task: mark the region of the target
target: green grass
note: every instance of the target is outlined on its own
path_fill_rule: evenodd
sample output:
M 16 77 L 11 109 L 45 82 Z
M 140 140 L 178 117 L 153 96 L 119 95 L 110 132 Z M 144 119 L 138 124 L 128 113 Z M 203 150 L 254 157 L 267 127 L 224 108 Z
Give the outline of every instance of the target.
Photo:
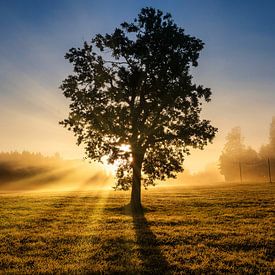
M 274 251 L 274 185 L 260 184 L 231 185 L 172 189 L 159 188 L 154 191 L 144 191 L 143 202 L 146 208 L 145 214 L 134 217 L 120 208 L 129 201 L 129 194 L 120 192 L 84 192 L 37 194 L 0 194 L 0 273 L 62 273 L 66 272 L 79 273 L 151 273 L 160 274 L 165 273 L 248 273 L 252 274 L 259 273 L 270 274 L 275 272 Z

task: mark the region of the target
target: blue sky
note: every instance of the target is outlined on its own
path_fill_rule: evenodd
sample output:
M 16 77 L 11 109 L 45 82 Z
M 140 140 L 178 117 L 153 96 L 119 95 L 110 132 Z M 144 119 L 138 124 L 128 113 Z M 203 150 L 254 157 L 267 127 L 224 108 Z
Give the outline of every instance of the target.
M 194 170 L 201 168 L 208 162 L 217 159 L 227 133 L 233 126 L 241 126 L 247 144 L 258 149 L 261 144 L 268 142 L 268 130 L 271 117 L 275 115 L 275 56 L 274 52 L 275 40 L 275 1 L 232 0 L 157 1 L 60 1 L 0 0 L 0 33 L 1 37 L 0 50 L 0 150 L 25 150 L 41 151 L 48 154 L 58 151 L 66 157 L 80 157 L 83 153 L 75 144 L 73 136 L 58 125 L 58 121 L 66 117 L 68 103 L 57 88 L 72 68 L 64 59 L 64 54 L 69 48 L 82 45 L 84 40 L 89 40 L 97 33 L 110 32 L 123 21 L 131 21 L 143 6 L 152 6 L 171 13 L 176 23 L 185 29 L 187 33 L 202 39 L 206 44 L 199 61 L 199 67 L 194 70 L 195 81 L 211 88 L 213 92 L 212 102 L 205 107 L 203 116 L 212 120 L 214 125 L 219 128 L 219 133 L 213 144 L 204 151 L 195 151 L 185 164 Z

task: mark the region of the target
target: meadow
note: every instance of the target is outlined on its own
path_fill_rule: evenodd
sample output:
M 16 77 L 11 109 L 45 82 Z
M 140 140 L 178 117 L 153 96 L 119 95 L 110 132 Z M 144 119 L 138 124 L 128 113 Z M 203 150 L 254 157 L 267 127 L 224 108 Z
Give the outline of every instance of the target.
M 144 214 L 133 215 L 123 207 L 129 200 L 129 192 L 101 191 L 89 191 L 77 190 L 73 192 L 31 193 L 0 193 L 0 274 L 13 273 L 107 273 L 142 274 L 179 274 L 224 273 L 271 274 L 275 272 L 274 250 L 275 246 L 274 225 L 275 217 L 274 213 L 275 185 L 259 183 L 257 184 L 234 184 L 172 188 L 157 188 L 143 192 Z

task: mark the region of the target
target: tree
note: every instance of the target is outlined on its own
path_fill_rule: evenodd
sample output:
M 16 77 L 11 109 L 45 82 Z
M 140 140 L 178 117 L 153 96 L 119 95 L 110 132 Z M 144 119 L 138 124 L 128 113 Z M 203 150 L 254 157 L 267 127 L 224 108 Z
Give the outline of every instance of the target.
M 271 158 L 275 159 L 275 117 L 273 117 L 270 125 L 269 140 L 269 144 L 263 145 L 260 149 L 260 156 L 265 159 Z
M 245 174 L 245 179 L 250 181 L 257 180 L 262 178 L 262 174 L 263 164 L 260 160 L 256 151 L 250 147 L 246 146 L 244 143 L 244 139 L 241 134 L 241 127 L 234 127 L 229 133 L 226 138 L 227 141 L 225 145 L 219 160 L 220 162 L 220 170 L 222 175 L 224 175 L 226 181 L 240 181 L 240 173 Z
M 239 171 L 239 167 L 240 163 L 242 160 L 245 149 L 245 144 L 244 146 L 243 138 L 241 135 L 241 131 L 240 127 L 234 127 L 228 134 L 226 138 L 226 142 L 223 150 L 219 160 L 220 162 L 220 168 L 221 174 L 225 176 L 225 180 L 228 181 L 238 181 L 240 177 Z
M 200 85 L 193 84 L 189 67 L 198 65 L 197 61 L 204 44 L 201 40 L 185 34 L 183 29 L 175 24 L 170 14 L 164 14 L 159 10 L 151 8 L 143 8 L 133 23 L 125 22 L 111 34 L 103 35 L 99 34 L 94 37 L 90 43 L 85 42 L 83 48 L 73 48 L 64 56 L 73 64 L 74 73 L 66 78 L 61 85 L 64 95 L 71 100 L 69 117 L 60 123 L 75 133 L 78 145 L 83 144 L 89 159 L 101 161 L 106 155 L 109 163 L 119 160 L 119 166 L 116 173 L 117 179 L 115 188 L 126 190 L 132 187 L 131 196 L 131 207 L 137 211 L 141 209 L 141 181 L 145 187 L 154 184 L 158 180 L 163 180 L 176 177 L 176 173 L 183 171 L 182 165 L 185 155 L 189 153 L 189 147 L 202 148 L 214 138 L 217 129 L 210 125 L 210 121 L 200 119 L 202 101 L 210 102 L 211 90 Z M 130 150 L 123 150 L 127 144 Z

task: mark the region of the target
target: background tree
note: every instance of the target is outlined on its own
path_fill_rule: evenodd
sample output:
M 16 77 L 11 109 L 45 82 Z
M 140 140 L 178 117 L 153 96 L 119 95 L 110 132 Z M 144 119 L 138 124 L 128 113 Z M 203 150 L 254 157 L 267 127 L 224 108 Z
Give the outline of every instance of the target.
M 262 159 L 262 162 L 268 165 L 269 166 L 268 171 L 268 180 L 274 181 L 275 175 L 275 117 L 273 117 L 270 125 L 269 138 L 269 143 L 265 145 L 263 145 L 260 149 L 259 154 Z M 267 168 L 263 169 L 263 172 L 265 175 L 266 169 Z
M 240 172 L 242 173 L 242 177 L 247 181 L 262 180 L 263 178 L 263 169 L 266 168 L 264 163 L 260 159 L 257 152 L 252 148 L 245 145 L 244 140 L 241 134 L 241 127 L 234 127 L 229 133 L 226 138 L 226 142 L 223 150 L 219 160 L 220 162 L 220 170 L 222 175 L 224 175 L 226 181 L 240 181 Z
M 225 176 L 225 180 L 228 181 L 239 181 L 240 179 L 239 166 L 240 162 L 242 162 L 245 149 L 245 144 L 244 146 L 243 138 L 241 135 L 241 131 L 240 127 L 234 127 L 228 134 L 226 138 L 226 142 L 223 150 L 219 160 L 220 162 L 220 168 L 221 174 Z
M 184 171 L 182 166 L 185 155 L 189 152 L 188 147 L 203 148 L 214 136 L 217 129 L 211 126 L 209 120 L 200 120 L 201 105 L 203 100 L 210 102 L 211 89 L 193 83 L 189 67 L 198 65 L 197 61 L 204 44 L 201 40 L 185 34 L 183 29 L 175 24 L 170 14 L 164 14 L 159 10 L 151 8 L 143 8 L 133 23 L 125 22 L 111 34 L 103 35 L 99 34 L 89 43 L 85 42 L 83 48 L 73 48 L 64 56 L 73 64 L 74 74 L 68 76 L 63 82 L 61 86 L 65 96 L 71 100 L 69 117 L 61 123 L 75 134 L 78 144 L 84 144 L 88 158 L 100 161 L 107 156 L 109 164 L 119 159 L 116 188 L 126 190 L 132 187 L 131 200 L 131 206 L 136 210 L 141 209 L 141 180 L 144 185 L 155 184 L 155 180 L 164 180 L 171 177 L 175 177 L 177 172 Z M 128 145 L 130 150 L 123 150 L 123 145 Z
M 275 159 L 275 117 L 273 117 L 270 125 L 269 138 L 269 144 L 263 145 L 261 148 L 259 153 L 261 157 L 265 159 L 270 158 Z

